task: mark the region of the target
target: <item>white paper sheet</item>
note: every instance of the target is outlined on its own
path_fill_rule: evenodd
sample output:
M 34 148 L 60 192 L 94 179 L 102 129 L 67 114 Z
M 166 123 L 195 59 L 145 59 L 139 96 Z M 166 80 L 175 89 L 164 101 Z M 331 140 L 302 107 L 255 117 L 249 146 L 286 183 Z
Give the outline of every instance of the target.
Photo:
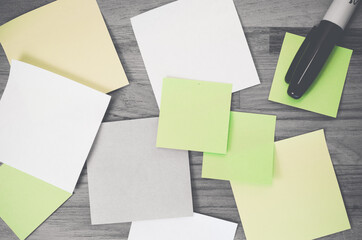
M 134 31 L 157 102 L 160 107 L 161 90 L 163 77 L 174 77 L 198 80 L 232 83 L 234 92 L 256 85 L 260 83 L 254 63 L 234 4 L 232 0 L 179 0 L 132 18 L 131 20 Z
M 184 151 L 156 148 L 156 141 L 158 118 L 133 120 L 103 123 L 97 137 L 87 162 L 88 180 L 92 224 L 104 224 L 140 220 L 192 216 L 193 211 L 188 152 Z
M 195 213 L 192 217 L 169 219 L 165 219 L 148 221 L 132 222 L 128 240 L 187 240 L 233 240 L 237 228 L 237 224 L 232 222 L 227 221 L 207 216 Z
M 13 60 L 7 85 L 0 102 L 0 158 L 2 162 L 60 188 L 68 192 L 72 193 L 90 149 L 95 138 L 99 127 L 110 100 L 110 96 L 63 77 L 37 67 L 18 61 Z

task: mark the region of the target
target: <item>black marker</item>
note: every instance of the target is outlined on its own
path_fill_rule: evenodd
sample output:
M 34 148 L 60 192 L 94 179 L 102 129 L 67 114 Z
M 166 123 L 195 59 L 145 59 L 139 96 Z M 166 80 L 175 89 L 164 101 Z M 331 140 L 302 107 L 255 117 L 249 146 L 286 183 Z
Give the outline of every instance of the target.
M 316 78 L 323 67 L 334 47 L 340 39 L 343 34 L 344 29 L 349 21 L 359 2 L 359 0 L 334 0 L 323 19 L 318 26 L 313 27 L 311 31 L 308 34 L 293 60 L 285 77 L 285 81 L 290 84 L 287 92 L 289 96 L 298 99 L 304 94 Z

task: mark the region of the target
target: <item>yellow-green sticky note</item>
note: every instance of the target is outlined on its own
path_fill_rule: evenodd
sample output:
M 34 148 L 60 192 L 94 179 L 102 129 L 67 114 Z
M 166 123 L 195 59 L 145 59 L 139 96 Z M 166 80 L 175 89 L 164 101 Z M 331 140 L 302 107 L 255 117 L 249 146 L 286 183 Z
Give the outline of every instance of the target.
M 257 114 L 237 112 L 230 112 L 230 121 L 227 154 L 204 153 L 203 158 L 202 177 L 223 180 L 232 180 L 245 183 L 258 184 L 271 184 L 273 176 L 274 142 L 275 127 L 276 121 L 276 116 L 270 115 Z
M 349 229 L 350 225 L 331 159 L 328 150 L 323 129 L 306 134 L 280 141 L 275 143 L 274 178 L 271 186 L 253 186 L 232 181 L 231 184 L 237 206 L 246 236 L 247 240 L 303 240 L 314 239 Z
M 55 211 L 72 195 L 65 191 L 43 181 L 9 166 L 4 164 L 0 166 L 0 216 L 16 235 L 21 240 L 25 239 L 51 215 Z
M 280 54 L 271 89 L 269 97 L 269 100 L 272 101 L 302 109 L 336 118 L 347 73 L 353 50 L 340 47 L 335 47 L 321 72 L 318 77 L 304 95 L 299 99 L 294 99 L 287 94 L 288 85 L 285 81 L 285 76 L 293 59 L 304 39 L 303 37 L 289 33 L 286 33 Z
M 13 59 L 28 63 L 55 73 L 105 93 L 112 91 L 129 84 L 123 68 L 104 21 L 96 0 L 58 0 L 22 15 L 0 26 L 0 42 L 3 47 L 10 64 Z
M 229 119 L 231 102 L 232 84 L 213 82 L 171 78 L 165 78 L 163 82 L 157 140 L 157 147 L 206 152 L 217 153 L 226 153 L 229 123 Z

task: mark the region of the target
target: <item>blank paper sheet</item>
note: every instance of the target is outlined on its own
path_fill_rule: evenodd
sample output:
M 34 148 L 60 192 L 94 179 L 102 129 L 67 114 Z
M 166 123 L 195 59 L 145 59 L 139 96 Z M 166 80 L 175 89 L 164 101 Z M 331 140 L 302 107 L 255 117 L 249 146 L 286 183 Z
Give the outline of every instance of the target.
M 128 240 L 204 240 L 233 240 L 236 232 L 237 227 L 236 223 L 231 222 L 200 214 L 194 213 L 193 217 L 188 217 L 171 219 L 167 219 L 133 222 L 131 227 Z
M 191 216 L 193 212 L 188 151 L 184 151 L 156 148 L 156 141 L 158 118 L 144 119 L 104 123 L 103 122 L 87 163 L 88 169 L 88 181 L 90 200 L 91 218 L 92 224 L 102 224 L 126 222 L 140 220 L 179 217 Z
M 2 148 L 0 152 L 0 158 L 2 162 L 68 192 L 72 194 L 83 166 L 86 160 L 110 100 L 110 96 L 83 85 L 79 83 L 45 70 L 13 59 L 11 66 L 8 82 L 0 102 L 0 144 Z
M 142 14 L 131 19 L 133 28 L 144 62 L 158 105 L 160 106 L 162 83 L 162 79 L 166 77 L 174 77 L 199 80 L 229 83 L 233 83 L 233 92 L 238 91 L 259 84 L 260 82 L 233 0 L 207 0 L 185 1 L 176 1 Z

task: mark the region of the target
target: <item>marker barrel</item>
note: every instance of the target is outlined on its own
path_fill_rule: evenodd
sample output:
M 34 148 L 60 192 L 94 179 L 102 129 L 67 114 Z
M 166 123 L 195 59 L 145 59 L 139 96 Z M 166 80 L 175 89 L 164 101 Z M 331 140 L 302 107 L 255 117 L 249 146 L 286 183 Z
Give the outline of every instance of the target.
M 361 0 L 334 0 L 331 5 L 324 17 L 323 20 L 329 21 L 336 24 L 344 30 L 349 21 L 358 5 L 360 1 Z

